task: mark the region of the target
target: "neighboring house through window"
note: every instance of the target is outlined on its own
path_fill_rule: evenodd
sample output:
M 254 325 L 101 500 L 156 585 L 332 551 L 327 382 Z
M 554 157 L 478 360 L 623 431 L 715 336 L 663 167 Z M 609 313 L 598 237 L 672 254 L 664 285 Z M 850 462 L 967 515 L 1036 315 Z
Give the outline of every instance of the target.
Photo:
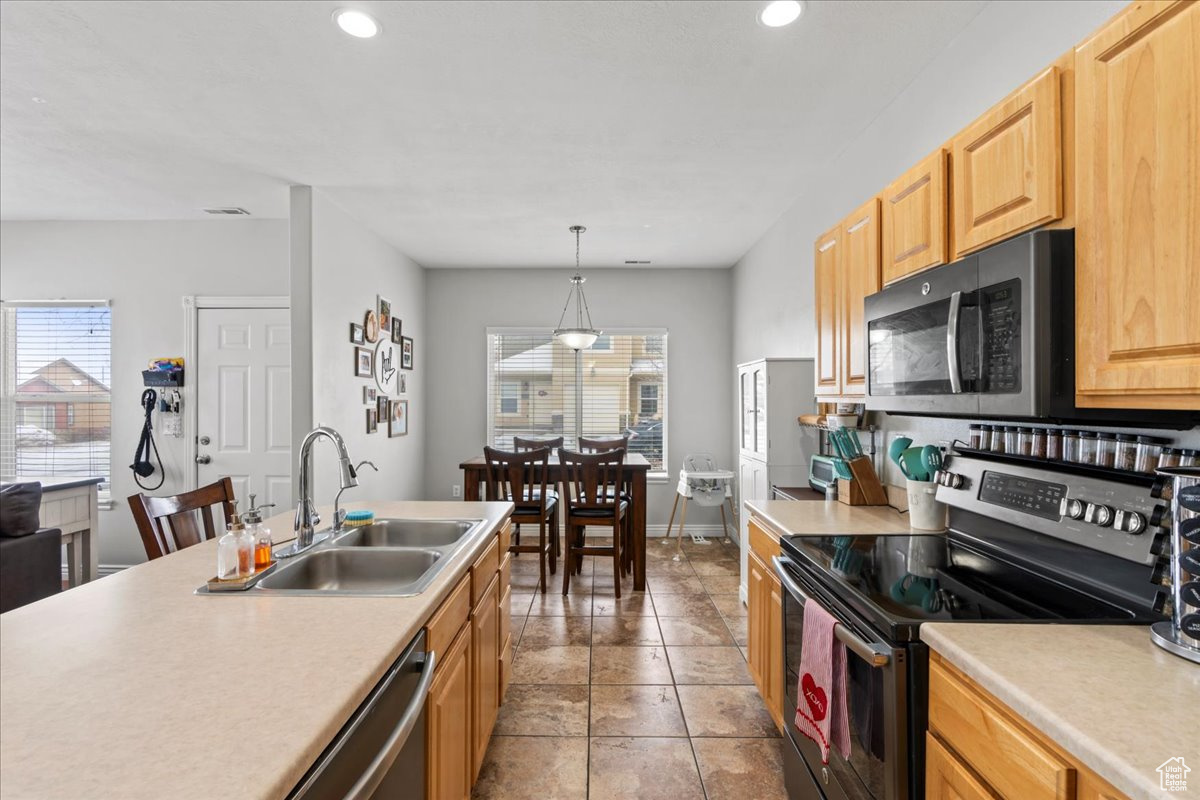
M 659 410 L 659 384 L 642 383 L 640 386 L 640 399 L 639 414 L 644 417 L 652 417 L 657 415 Z

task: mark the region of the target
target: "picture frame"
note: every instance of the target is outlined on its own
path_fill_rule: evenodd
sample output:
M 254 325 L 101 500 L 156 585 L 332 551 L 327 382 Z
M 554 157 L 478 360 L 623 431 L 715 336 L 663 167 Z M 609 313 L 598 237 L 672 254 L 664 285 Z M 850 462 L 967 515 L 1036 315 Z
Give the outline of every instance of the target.
M 376 403 L 376 389 L 371 386 L 363 386 L 363 401 L 364 405 L 368 405 Z
M 405 399 L 393 399 L 390 403 L 388 418 L 388 437 L 393 438 L 408 435 L 408 401 Z
M 377 419 L 385 422 L 388 418 L 389 410 L 389 400 L 387 396 L 378 394 L 376 403 L 377 411 Z
M 400 394 L 406 394 L 407 390 L 406 380 L 407 376 L 403 373 L 398 374 L 397 393 Z
M 371 408 L 366 410 L 366 433 L 371 434 L 376 433 L 378 430 L 377 409 Z
M 365 336 L 365 330 L 363 326 L 356 323 L 350 322 L 350 340 L 352 344 L 362 345 L 366 343 Z
M 414 370 L 414 343 L 412 338 L 401 336 L 401 353 L 400 368 L 406 370 Z
M 388 335 L 391 330 L 391 302 L 381 295 L 377 295 L 377 301 L 378 323 L 381 334 Z
M 391 325 L 391 339 L 393 343 L 400 344 L 402 339 L 402 321 L 398 318 L 392 316 Z
M 355 347 L 355 376 L 369 378 L 373 376 L 373 351 L 365 347 Z
M 379 327 L 378 319 L 374 310 L 368 310 L 365 315 L 364 320 L 365 338 L 368 343 L 374 343 L 378 341 L 380 328 Z

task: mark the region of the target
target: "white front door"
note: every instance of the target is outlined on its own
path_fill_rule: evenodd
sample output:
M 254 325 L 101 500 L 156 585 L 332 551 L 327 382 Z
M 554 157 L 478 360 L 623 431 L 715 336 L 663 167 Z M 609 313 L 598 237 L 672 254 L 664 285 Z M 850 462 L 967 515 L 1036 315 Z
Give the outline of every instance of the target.
M 248 508 L 250 492 L 257 494 L 257 504 L 275 503 L 274 514 L 292 505 L 290 333 L 290 316 L 287 308 L 202 308 L 197 311 L 197 485 L 203 486 L 230 476 L 241 510 Z

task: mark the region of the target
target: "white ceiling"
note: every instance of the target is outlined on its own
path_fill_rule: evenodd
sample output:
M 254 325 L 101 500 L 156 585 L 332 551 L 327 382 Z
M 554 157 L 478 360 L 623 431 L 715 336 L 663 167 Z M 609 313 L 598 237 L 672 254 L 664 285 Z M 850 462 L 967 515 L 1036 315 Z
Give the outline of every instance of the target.
M 771 30 L 756 23 L 757 2 L 100 2 L 5 2 L 0 5 L 0 214 L 3 219 L 193 219 L 207 206 L 244 206 L 257 217 L 286 218 L 288 184 L 311 184 L 425 266 L 562 266 L 574 257 L 569 224 L 585 223 L 584 265 L 619 266 L 627 259 L 651 259 L 656 266 L 725 267 L 736 261 L 804 189 L 804 175 L 839 153 L 982 8 L 983 2 L 810 1 L 800 23 Z M 332 25 L 331 10 L 345 4 L 370 10 L 385 28 L 374 40 L 353 40 Z

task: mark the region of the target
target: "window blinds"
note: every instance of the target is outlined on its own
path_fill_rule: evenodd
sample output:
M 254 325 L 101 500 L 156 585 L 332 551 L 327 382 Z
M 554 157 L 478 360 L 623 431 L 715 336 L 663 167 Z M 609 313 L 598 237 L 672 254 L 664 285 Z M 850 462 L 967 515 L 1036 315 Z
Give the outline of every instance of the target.
M 0 474 L 6 480 L 17 478 L 75 477 L 104 477 L 99 491 L 106 494 L 109 488 L 111 424 L 111 310 L 106 303 L 68 302 L 4 303 L 0 311 Z
M 544 330 L 494 329 L 488 332 L 488 440 L 494 448 L 511 449 L 514 437 L 565 437 L 567 447 L 575 447 L 579 436 L 594 438 L 630 436 L 630 451 L 644 454 L 656 472 L 664 470 L 666 439 L 666 330 L 606 332 L 591 349 L 582 351 L 579 358 Z

